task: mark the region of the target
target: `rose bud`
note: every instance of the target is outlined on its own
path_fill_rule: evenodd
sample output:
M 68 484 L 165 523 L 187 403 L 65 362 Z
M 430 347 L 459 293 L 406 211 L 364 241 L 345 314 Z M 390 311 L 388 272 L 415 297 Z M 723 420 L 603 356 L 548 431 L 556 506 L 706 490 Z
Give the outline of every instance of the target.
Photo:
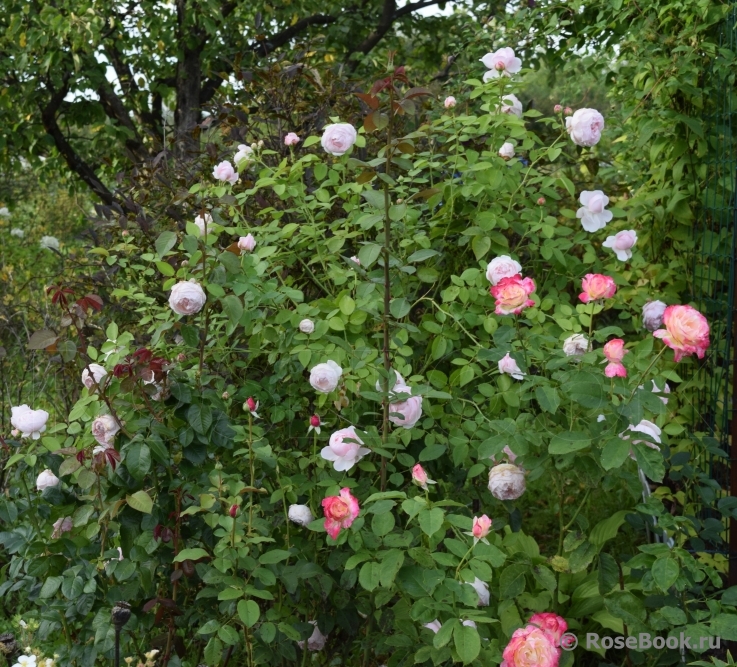
M 234 504 L 230 508 L 229 513 L 232 518 L 236 518 L 238 511 L 238 506 Z

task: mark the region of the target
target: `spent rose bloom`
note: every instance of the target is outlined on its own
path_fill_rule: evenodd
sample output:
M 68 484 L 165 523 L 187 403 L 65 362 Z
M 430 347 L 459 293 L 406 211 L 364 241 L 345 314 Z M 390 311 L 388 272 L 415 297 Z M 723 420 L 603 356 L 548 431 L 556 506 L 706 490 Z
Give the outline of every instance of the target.
M 56 539 L 60 538 L 63 533 L 72 531 L 73 525 L 73 521 L 71 517 L 66 517 L 60 518 L 53 524 L 53 531 L 50 539 Z
M 206 231 L 209 231 L 211 226 L 213 222 L 212 216 L 207 213 L 204 216 L 198 215 L 195 218 L 194 223 L 197 227 L 199 231 L 200 236 L 205 235 Z
M 582 227 L 589 232 L 595 232 L 605 227 L 608 222 L 612 220 L 613 216 L 612 212 L 605 209 L 609 202 L 609 198 L 600 190 L 594 191 L 582 191 L 579 197 L 579 201 L 583 205 L 577 210 L 576 215 L 581 221 Z
M 120 425 L 112 415 L 105 414 L 97 417 L 92 423 L 91 429 L 93 437 L 102 447 L 106 448 L 111 447 L 115 436 L 120 429 Z
M 485 514 L 480 517 L 474 517 L 472 525 L 472 535 L 474 538 L 474 543 L 481 541 L 487 543 L 486 538 L 490 531 L 492 524 L 492 520 Z
M 627 230 L 619 232 L 613 236 L 609 236 L 602 244 L 603 247 L 611 248 L 614 252 L 618 260 L 623 261 L 629 260 L 632 256 L 631 248 L 636 244 L 637 238 L 637 233 L 633 230 Z
M 301 141 L 300 137 L 294 132 L 290 132 L 285 136 L 284 141 L 285 146 L 293 146 Z
M 659 329 L 653 332 L 653 336 L 662 339 L 667 346 L 674 350 L 674 361 L 678 362 L 685 356 L 696 354 L 699 359 L 703 358 L 710 344 L 709 336 L 710 332 L 708 321 L 699 311 L 688 305 L 673 305 L 665 308 L 663 315 L 663 323 L 664 329 Z
M 624 356 L 630 352 L 624 348 L 624 340 L 616 338 L 609 341 L 604 345 L 603 353 L 608 363 L 605 369 L 605 375 L 610 378 L 617 377 L 626 377 L 627 373 L 626 369 L 622 363 Z
M 530 278 L 522 278 L 518 275 L 515 276 L 503 278 L 495 285 L 490 290 L 491 294 L 496 300 L 496 304 L 495 313 L 499 315 L 519 314 L 526 308 L 534 305 L 534 301 L 528 297 L 535 291 L 536 287 L 534 281 Z
M 643 444 L 651 448 L 659 451 L 661 442 L 661 429 L 655 424 L 648 420 L 643 419 L 636 425 L 629 425 L 628 429 L 624 433 L 620 433 L 619 437 L 624 440 L 630 440 L 630 435 L 627 434 L 628 431 L 645 434 L 654 440 L 655 443 L 645 440 L 632 440 L 632 445 Z M 634 461 L 636 458 L 634 452 L 631 448 L 629 455 Z
M 298 327 L 302 333 L 310 334 L 314 332 L 315 328 L 314 322 L 310 319 L 306 318 L 301 320 Z
M 506 255 L 502 255 L 495 258 L 487 265 L 486 276 L 492 285 L 497 285 L 502 278 L 506 278 L 521 274 L 522 268 L 519 262 Z
M 488 70 L 484 75 L 483 80 L 486 82 L 492 79 L 502 76 L 510 76 L 520 71 L 522 64 L 520 59 L 516 57 L 512 48 L 508 47 L 503 47 L 492 53 L 488 53 L 480 59 L 480 60 Z
M 390 403 L 389 408 L 389 420 L 394 424 L 402 427 L 406 429 L 410 429 L 418 422 L 422 415 L 422 396 L 409 396 L 403 400 Z M 411 394 L 411 388 L 406 386 L 401 386 L 395 385 L 392 392 L 397 398 L 399 394 Z
M 321 144 L 324 150 L 330 154 L 336 156 L 340 156 L 347 152 L 354 144 L 357 138 L 357 133 L 355 129 L 351 124 L 345 123 L 339 123 L 326 126 L 321 139 Z
M 582 281 L 582 286 L 583 292 L 579 295 L 579 299 L 584 303 L 600 300 L 613 297 L 616 291 L 616 285 L 614 281 L 611 277 L 600 274 L 587 274 Z
M 500 500 L 514 500 L 520 497 L 524 492 L 526 487 L 525 482 L 525 474 L 524 470 L 513 464 L 500 464 L 491 468 L 489 472 L 489 482 L 488 487 L 494 497 Z
M 546 633 L 555 647 L 559 647 L 563 635 L 568 629 L 567 623 L 564 618 L 554 613 L 546 612 L 533 614 L 528 623 L 537 627 Z
M 255 239 L 251 233 L 244 237 L 240 237 L 238 243 L 238 248 L 242 251 L 248 252 L 252 252 L 256 245 Z
M 246 169 L 253 156 L 254 149 L 250 146 L 242 144 L 238 146 L 238 150 L 234 156 L 234 164 L 240 169 Z
M 288 509 L 288 519 L 295 523 L 302 526 L 306 526 L 314 520 L 314 518 L 310 509 L 307 505 L 291 504 Z
M 239 175 L 235 171 L 232 165 L 229 161 L 221 161 L 213 170 L 213 177 L 218 180 L 223 182 L 227 182 L 233 185 L 239 180 Z
M 509 142 L 505 142 L 501 147 L 498 152 L 499 156 L 507 160 L 513 158 L 515 154 L 514 145 Z
M 442 625 L 438 619 L 435 619 L 435 620 L 429 623 L 423 625 L 423 628 L 424 627 L 432 631 L 436 634 L 441 629 Z
M 52 471 L 48 469 L 46 469 L 40 473 L 37 478 L 36 483 L 37 490 L 42 491 L 47 488 L 58 486 L 60 483 L 60 481 Z
M 341 489 L 339 496 L 330 496 L 323 499 L 322 504 L 326 518 L 324 525 L 327 532 L 332 539 L 337 539 L 341 529 L 345 529 L 349 528 L 358 516 L 360 509 L 358 501 L 350 492 L 348 487 Z
M 503 97 L 502 100 L 503 104 L 499 107 L 497 107 L 497 112 L 501 113 L 514 115 L 521 119 L 523 112 L 523 107 L 521 102 L 514 94 L 510 94 Z
M 556 647 L 546 632 L 532 625 L 528 625 L 515 631 L 503 652 L 503 661 L 499 667 L 557 667 L 560 659 L 561 649 Z
M 348 427 L 334 432 L 330 437 L 328 446 L 322 449 L 321 454 L 322 458 L 332 462 L 335 470 L 341 472 L 350 470 L 362 457 L 372 452 L 371 450 L 362 446 L 363 442 L 359 437 L 353 425 Z
M 96 384 L 99 385 L 102 378 L 107 375 L 106 369 L 100 365 L 95 363 L 91 363 L 82 371 L 82 384 L 90 391 Z
M 309 621 L 314 627 L 314 629 L 307 641 L 307 649 L 314 652 L 323 650 L 327 640 L 327 636 L 322 634 L 317 624 L 317 621 Z M 300 649 L 304 650 L 305 641 L 296 641 Z
M 520 380 L 524 379 L 525 373 L 521 371 L 516 361 L 507 353 L 503 358 L 499 360 L 498 365 L 499 372 L 503 374 L 509 374 L 515 379 Z
M 568 356 L 580 356 L 586 353 L 589 348 L 589 342 L 584 334 L 573 334 L 564 340 L 563 349 L 564 353 Z
M 174 312 L 180 315 L 190 315 L 198 313 L 202 308 L 206 301 L 206 295 L 200 284 L 194 278 L 187 281 L 180 281 L 171 288 L 171 293 L 169 299 L 169 305 Z
M 42 410 L 33 410 L 26 404 L 18 406 L 11 407 L 11 425 L 20 431 L 21 437 L 30 437 L 34 440 L 38 440 L 43 432 L 46 430 L 46 425 L 49 415 L 48 411 Z
M 427 474 L 423 467 L 418 462 L 412 469 L 412 482 L 426 491 L 428 490 L 428 484 L 436 484 L 436 482 L 430 479 Z
M 328 362 L 317 364 L 310 372 L 310 383 L 313 388 L 319 392 L 324 393 L 330 393 L 337 387 L 343 371 L 341 367 L 336 362 L 329 360 Z
M 585 108 L 577 110 L 572 116 L 566 118 L 566 129 L 571 138 L 576 145 L 584 147 L 590 147 L 595 145 L 601 140 L 601 133 L 605 125 L 603 116 L 597 111 L 593 109 Z
M 662 326 L 664 313 L 667 306 L 665 303 L 659 300 L 647 302 L 643 307 L 642 312 L 642 319 L 644 327 L 649 331 L 653 332 Z
M 444 102 L 444 106 L 447 110 L 448 109 L 455 107 L 457 102 L 456 103 L 456 98 L 452 96 L 449 96 L 445 98 Z
M 489 606 L 490 602 L 490 593 L 488 584 L 477 577 L 475 577 L 474 582 L 469 584 L 474 588 L 478 596 L 478 606 Z

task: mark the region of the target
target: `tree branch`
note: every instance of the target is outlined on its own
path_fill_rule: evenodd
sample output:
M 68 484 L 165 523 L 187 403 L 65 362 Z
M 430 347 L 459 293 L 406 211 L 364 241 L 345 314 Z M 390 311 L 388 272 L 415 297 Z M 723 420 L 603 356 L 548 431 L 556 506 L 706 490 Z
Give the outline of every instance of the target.
M 117 122 L 132 133 L 132 137 L 127 139 L 125 143 L 126 147 L 139 159 L 145 156 L 145 152 L 143 149 L 143 144 L 136 128 L 130 117 L 128 112 L 121 99 L 117 96 L 112 87 L 106 80 L 97 90 L 101 104 L 108 117 Z
M 395 20 L 420 9 L 430 6 L 438 4 L 443 0 L 427 0 L 408 4 L 401 8 L 396 11 L 393 18 Z

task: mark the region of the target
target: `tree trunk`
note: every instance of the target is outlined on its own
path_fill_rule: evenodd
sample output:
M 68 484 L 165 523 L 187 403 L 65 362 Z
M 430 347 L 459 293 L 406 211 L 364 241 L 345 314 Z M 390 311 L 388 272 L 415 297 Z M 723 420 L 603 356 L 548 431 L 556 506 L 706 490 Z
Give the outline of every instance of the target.
M 185 47 L 183 58 L 178 64 L 177 81 L 177 105 L 175 115 L 175 121 L 176 153 L 179 158 L 185 158 L 190 156 L 197 150 L 199 141 L 193 136 L 193 131 L 200 121 L 200 104 L 201 70 L 199 49 L 192 49 Z

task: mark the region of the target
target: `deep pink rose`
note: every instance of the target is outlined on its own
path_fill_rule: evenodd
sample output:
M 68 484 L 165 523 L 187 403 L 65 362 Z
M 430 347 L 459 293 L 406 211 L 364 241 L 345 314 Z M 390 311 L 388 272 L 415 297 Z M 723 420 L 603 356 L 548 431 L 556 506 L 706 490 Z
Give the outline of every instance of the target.
M 326 518 L 324 525 L 325 529 L 332 539 L 337 539 L 341 529 L 346 529 L 350 527 L 359 514 L 360 509 L 358 501 L 350 492 L 348 487 L 341 489 L 339 496 L 330 496 L 323 499 L 322 504 Z
M 500 315 L 519 314 L 526 308 L 534 305 L 534 301 L 528 298 L 535 291 L 536 287 L 534 281 L 530 278 L 522 278 L 518 275 L 510 277 L 502 278 L 497 284 L 491 287 L 490 291 L 492 295 L 496 300 L 496 306 L 495 313 Z
M 666 345 L 674 350 L 674 361 L 678 362 L 684 357 L 695 353 L 699 359 L 703 358 L 710 344 L 709 335 L 710 331 L 708 321 L 699 311 L 688 305 L 673 305 L 666 308 L 663 315 L 663 323 L 666 329 L 659 329 L 653 332 L 654 336 L 663 340 Z
M 613 297 L 616 291 L 616 285 L 614 281 L 611 277 L 600 274 L 587 274 L 582 281 L 582 286 L 583 292 L 579 295 L 579 299 L 584 303 Z
M 533 614 L 528 623 L 537 627 L 545 632 L 556 647 L 560 647 L 561 638 L 568 628 L 567 623 L 564 618 L 554 613 L 546 612 Z

